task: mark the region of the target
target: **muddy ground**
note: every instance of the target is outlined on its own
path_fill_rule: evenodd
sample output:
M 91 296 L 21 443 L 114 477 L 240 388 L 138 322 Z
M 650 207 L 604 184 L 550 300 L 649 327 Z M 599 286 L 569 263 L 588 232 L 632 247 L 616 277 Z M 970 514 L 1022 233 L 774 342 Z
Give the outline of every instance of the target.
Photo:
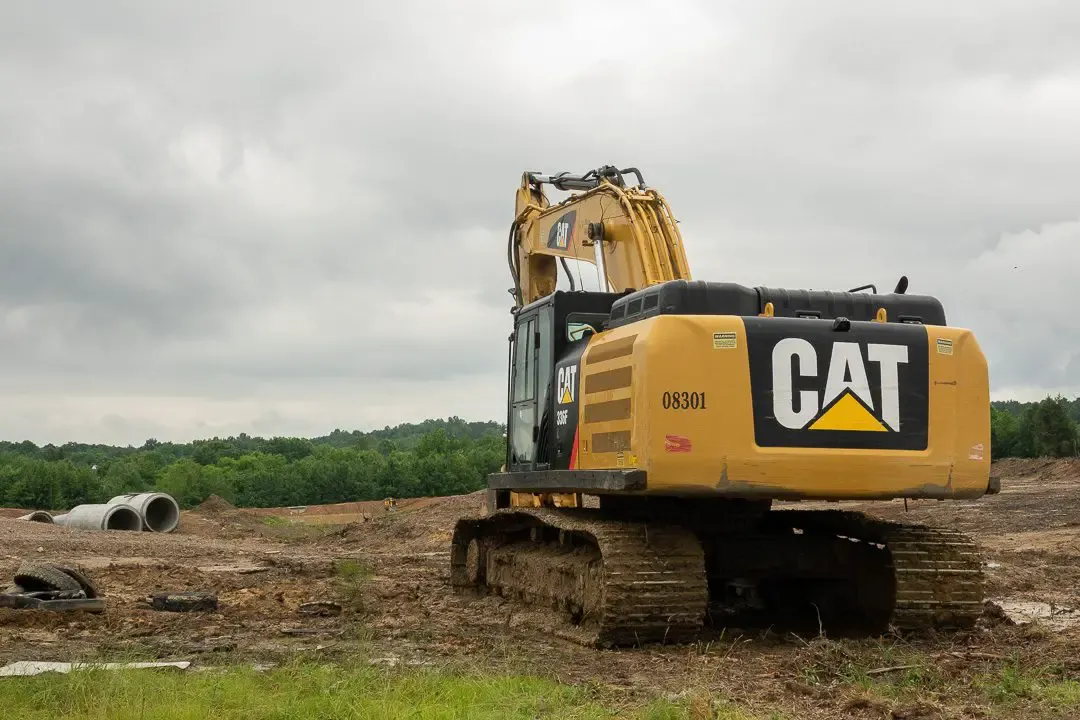
M 1004 461 L 995 467 L 1003 482 L 1003 493 L 973 502 L 845 503 L 884 517 L 960 529 L 972 534 L 984 552 L 989 595 L 1011 620 L 991 608 L 976 630 L 958 634 L 838 640 L 761 631 L 715 634 L 692 646 L 595 651 L 541 633 L 500 598 L 474 599 L 453 594 L 448 587 L 448 543 L 455 518 L 482 512 L 480 494 L 403 505 L 389 514 L 377 508 L 344 525 L 311 524 L 238 510 L 216 499 L 183 515 L 178 532 L 167 534 L 83 531 L 0 517 L 0 584 L 7 584 L 19 564 L 28 560 L 78 562 L 102 588 L 109 608 L 99 615 L 0 610 L 0 661 L 147 658 L 190 660 L 205 666 L 233 662 L 280 662 L 296 656 L 397 665 L 465 665 L 474 670 L 536 672 L 592 687 L 609 699 L 632 701 L 655 696 L 707 698 L 764 718 L 905 718 L 1080 717 L 1080 461 Z M 151 610 L 145 599 L 156 591 L 209 590 L 217 593 L 220 605 L 214 613 L 170 613 Z M 341 609 L 308 613 L 303 603 L 331 600 Z

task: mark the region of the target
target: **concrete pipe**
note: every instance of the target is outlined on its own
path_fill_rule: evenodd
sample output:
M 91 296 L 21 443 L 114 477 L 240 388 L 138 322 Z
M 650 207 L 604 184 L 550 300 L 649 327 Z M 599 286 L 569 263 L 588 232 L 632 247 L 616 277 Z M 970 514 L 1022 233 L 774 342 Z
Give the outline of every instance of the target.
M 142 519 L 137 510 L 129 505 L 119 504 L 86 504 L 74 507 L 66 514 L 56 516 L 53 520 L 55 524 L 90 530 L 112 530 L 141 531 L 143 523 Z
M 114 497 L 109 501 L 109 505 L 116 504 L 129 505 L 137 511 L 143 520 L 144 528 L 151 531 L 168 533 L 174 531 L 178 525 L 180 516 L 180 509 L 178 504 L 172 496 L 158 492 L 144 492 L 127 494 Z
M 17 518 L 19 520 L 52 524 L 54 520 L 53 516 L 48 512 L 38 510 Z

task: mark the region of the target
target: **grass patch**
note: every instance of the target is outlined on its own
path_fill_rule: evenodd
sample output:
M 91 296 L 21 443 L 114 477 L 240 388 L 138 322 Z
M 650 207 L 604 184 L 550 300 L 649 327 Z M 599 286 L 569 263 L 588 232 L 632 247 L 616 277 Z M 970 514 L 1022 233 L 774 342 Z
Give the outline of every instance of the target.
M 472 676 L 439 671 L 394 671 L 373 668 L 294 664 L 265 672 L 244 668 L 202 672 L 78 670 L 69 674 L 7 679 L 0 683 L 0 703 L 6 718 L 56 718 L 177 720 L 191 718 L 363 718 L 468 719 L 562 718 L 573 720 L 608 718 L 640 718 L 650 720 L 678 720 L 693 717 L 688 706 L 660 700 L 649 705 L 619 708 L 608 706 L 587 690 L 529 676 Z M 721 710 L 720 718 L 744 718 L 742 714 Z
M 373 570 L 370 565 L 353 558 L 347 558 L 337 561 L 335 568 L 336 575 L 342 580 L 346 582 L 363 582 L 369 579 L 373 574 Z
M 335 582 L 336 590 L 344 608 L 355 613 L 363 613 L 366 607 L 364 601 L 364 590 L 374 573 L 372 567 L 368 564 L 355 559 L 341 559 L 335 565 Z
M 975 678 L 974 685 L 978 688 L 995 704 L 1008 705 L 1031 701 L 1057 709 L 1080 709 L 1080 682 L 1063 677 L 1060 668 L 1048 667 L 1026 668 L 1014 659 L 1005 664 L 993 673 L 983 673 Z
M 839 641 L 816 639 L 805 644 L 798 654 L 796 674 L 805 686 L 842 692 L 853 697 L 854 702 L 885 708 L 917 705 L 924 707 L 971 705 L 1007 708 L 1009 713 L 1038 713 L 1038 717 L 1080 717 L 1080 680 L 1060 666 L 1024 662 L 1018 653 L 1009 657 L 977 652 L 966 658 L 963 646 L 918 647 L 885 641 Z
M 273 539 L 285 541 L 311 541 L 325 536 L 325 531 L 321 526 L 307 524 L 279 515 L 268 515 L 259 517 L 257 530 L 261 535 Z

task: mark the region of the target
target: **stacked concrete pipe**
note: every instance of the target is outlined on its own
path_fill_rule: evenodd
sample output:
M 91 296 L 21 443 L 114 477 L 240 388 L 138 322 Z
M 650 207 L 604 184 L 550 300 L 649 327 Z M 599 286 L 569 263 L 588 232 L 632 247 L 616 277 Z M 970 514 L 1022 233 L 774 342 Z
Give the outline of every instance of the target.
M 34 511 L 16 519 L 20 520 L 45 523 L 50 524 L 54 523 L 54 518 L 48 511 L 37 510 L 39 511 Z
M 73 507 L 68 513 L 55 516 L 53 520 L 54 524 L 90 530 L 114 530 L 141 531 L 143 524 L 142 518 L 135 508 L 130 505 L 122 504 L 85 504 Z
M 142 519 L 144 529 L 154 532 L 170 533 L 179 525 L 180 511 L 178 503 L 169 495 L 157 492 L 145 492 L 120 495 L 111 499 L 108 504 L 113 505 L 126 505 L 134 508 Z

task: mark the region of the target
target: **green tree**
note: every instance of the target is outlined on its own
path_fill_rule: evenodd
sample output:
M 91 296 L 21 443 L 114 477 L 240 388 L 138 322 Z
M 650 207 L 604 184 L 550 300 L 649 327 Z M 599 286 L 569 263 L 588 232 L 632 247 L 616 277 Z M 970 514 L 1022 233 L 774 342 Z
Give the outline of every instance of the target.
M 235 501 L 238 505 L 252 507 L 273 507 L 304 503 L 300 487 L 295 480 L 295 473 L 284 456 L 257 452 L 244 455 L 238 458 L 226 458 L 221 461 L 220 468 L 236 491 Z
M 1035 408 L 1032 414 L 1032 430 L 1035 455 L 1040 456 L 1061 457 L 1077 455 L 1077 428 L 1074 422 L 1069 416 L 1068 402 L 1061 396 L 1044 398 Z
M 160 475 L 156 484 L 156 490 L 172 495 L 182 507 L 189 508 L 197 505 L 211 495 L 217 495 L 231 502 L 235 501 L 235 490 L 221 468 L 214 466 L 203 466 L 188 458 L 183 458 L 165 468 Z
M 1020 439 L 1020 419 L 1010 412 L 991 407 L 991 450 L 993 460 L 1014 456 L 1017 452 Z
M 152 488 L 154 482 L 142 474 L 136 461 L 122 460 L 110 464 L 103 474 L 103 483 L 104 494 L 110 498 L 121 494 L 135 492 L 143 492 Z
M 278 454 L 283 456 L 290 460 L 299 460 L 309 456 L 314 452 L 314 444 L 309 440 L 301 438 L 285 437 L 276 437 L 266 442 L 266 451 L 273 454 Z

